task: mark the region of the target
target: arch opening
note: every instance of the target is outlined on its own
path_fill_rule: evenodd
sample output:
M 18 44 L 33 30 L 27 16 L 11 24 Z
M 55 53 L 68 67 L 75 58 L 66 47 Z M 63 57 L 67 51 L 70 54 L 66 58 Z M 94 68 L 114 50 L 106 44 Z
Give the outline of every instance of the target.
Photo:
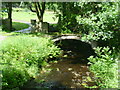
M 63 59 L 65 55 L 66 57 L 65 58 L 77 59 L 75 60 L 79 59 L 88 61 L 87 58 L 92 55 L 95 56 L 96 56 L 95 52 L 92 47 L 89 43 L 83 42 L 81 40 L 71 39 L 62 39 L 64 40 L 59 40 L 54 43 L 57 45 L 60 49 L 61 47 L 61 49 L 63 52 L 62 56 L 63 54 Z

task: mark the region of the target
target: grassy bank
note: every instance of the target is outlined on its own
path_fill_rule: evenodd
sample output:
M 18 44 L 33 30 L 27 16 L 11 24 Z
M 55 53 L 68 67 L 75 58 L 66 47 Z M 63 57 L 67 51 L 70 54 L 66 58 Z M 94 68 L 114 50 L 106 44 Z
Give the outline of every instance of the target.
M 23 35 L 18 35 L 20 36 L 15 36 L 7 37 L 7 38 L 2 44 L 0 47 L 0 51 L 1 59 L 0 63 L 1 63 L 0 67 L 2 71 L 2 83 L 3 89 L 10 89 L 18 87 L 23 86 L 25 82 L 27 82 L 31 78 L 35 78 L 35 77 L 38 73 L 40 68 L 45 65 L 47 65 L 47 61 L 49 58 L 56 57 L 59 55 L 59 48 L 56 47 L 53 43 L 53 42 L 46 38 L 42 38 L 34 37 Z

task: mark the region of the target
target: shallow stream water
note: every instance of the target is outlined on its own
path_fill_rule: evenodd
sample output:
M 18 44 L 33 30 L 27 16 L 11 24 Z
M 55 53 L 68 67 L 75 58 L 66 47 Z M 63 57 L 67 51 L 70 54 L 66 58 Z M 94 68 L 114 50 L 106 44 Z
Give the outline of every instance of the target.
M 42 73 L 38 78 L 38 79 L 42 79 L 46 82 L 42 83 L 46 85 L 45 86 L 49 87 L 53 86 L 60 87 L 75 88 L 85 88 L 85 85 L 91 86 L 95 85 L 94 80 L 93 74 L 89 71 L 89 66 L 87 64 L 81 63 L 77 63 L 77 61 L 70 59 L 72 60 L 65 59 L 63 59 L 61 60 L 56 63 L 50 65 L 49 68 L 51 68 L 50 73 L 46 74 L 44 72 L 43 76 Z
M 29 82 L 27 86 L 25 87 L 34 88 L 88 88 L 85 86 L 92 86 L 96 85 L 94 81 L 94 77 L 93 72 L 92 74 L 89 70 L 89 64 L 88 66 L 85 62 L 84 64 L 84 60 L 77 59 L 71 58 L 72 59 L 68 58 L 62 58 L 62 59 L 54 63 L 52 63 L 44 68 L 42 69 L 44 70 L 40 71 L 40 75 L 36 77 L 35 81 L 33 81 Z
M 59 58 L 61 59 L 57 61 L 53 63 L 53 62 L 48 65 L 41 70 L 39 75 L 37 76 L 36 76 L 35 80 L 31 80 L 25 87 L 34 88 L 38 88 L 40 90 L 46 88 L 52 90 L 60 90 L 64 88 L 64 90 L 68 90 L 73 88 L 81 89 L 86 88 L 86 89 L 93 86 L 96 86 L 95 79 L 93 73 L 89 71 L 89 69 L 88 60 L 86 58 L 93 54 L 94 52 L 91 47 L 91 46 L 85 43 L 79 41 L 67 40 L 62 42 L 65 42 L 62 45 L 63 55 Z

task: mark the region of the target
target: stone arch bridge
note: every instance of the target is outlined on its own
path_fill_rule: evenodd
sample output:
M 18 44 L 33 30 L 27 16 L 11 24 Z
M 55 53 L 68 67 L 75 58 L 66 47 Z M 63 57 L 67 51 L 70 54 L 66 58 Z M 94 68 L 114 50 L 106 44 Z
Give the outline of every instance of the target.
M 52 42 L 53 40 L 63 51 L 67 52 L 68 55 L 68 53 L 73 56 L 77 55 L 78 56 L 79 54 L 80 58 L 87 58 L 92 55 L 95 56 L 96 55 L 93 49 L 93 48 L 97 46 L 97 43 L 93 41 L 88 41 L 90 42 L 84 41 L 81 40 L 81 36 L 79 35 L 58 35 L 60 36 L 55 36 L 52 38 Z
M 73 34 L 69 35 L 62 35 L 54 36 L 52 39 L 52 41 L 57 42 L 57 41 L 66 40 L 79 40 L 86 43 L 90 44 L 92 48 L 97 47 L 97 42 L 95 41 L 82 41 L 81 39 L 81 35 Z

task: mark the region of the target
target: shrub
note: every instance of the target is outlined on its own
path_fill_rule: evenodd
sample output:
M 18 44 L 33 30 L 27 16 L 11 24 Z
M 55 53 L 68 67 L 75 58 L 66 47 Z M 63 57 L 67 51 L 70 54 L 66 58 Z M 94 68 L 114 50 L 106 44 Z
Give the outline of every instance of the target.
M 5 40 L 0 47 L 1 60 L 1 64 L 2 63 L 4 64 L 0 66 L 2 68 L 3 74 L 2 72 L 3 80 L 3 87 L 11 88 L 19 86 L 21 86 L 31 77 L 35 77 L 36 73 L 38 72 L 39 68 L 40 67 L 46 64 L 48 58 L 50 58 L 55 57 L 59 55 L 59 48 L 57 48 L 54 44 L 53 46 L 53 42 L 48 39 L 44 38 L 32 37 L 24 35 L 20 36 L 18 36 L 10 37 Z
M 45 59 L 47 62 L 48 55 L 49 57 L 56 56 L 57 56 L 58 52 L 59 54 L 59 49 L 54 45 L 53 45 L 52 41 L 49 40 L 49 39 L 34 37 L 23 36 L 25 35 L 21 36 L 11 37 L 9 37 L 6 41 L 2 43 L 3 45 L 2 44 L 2 49 L 1 49 L 3 53 L 2 57 L 6 59 L 6 57 L 9 62 L 11 60 L 9 59 L 14 59 L 19 61 L 23 61 L 27 63 L 28 65 L 35 64 L 42 65 L 42 63 Z
M 2 83 L 3 89 L 5 88 L 9 89 L 7 88 L 13 88 L 21 86 L 30 79 L 29 74 L 28 75 L 27 70 L 25 64 L 18 61 L 12 61 L 10 65 L 10 63 L 8 64 L 1 65 L 2 73 Z
M 114 36 L 116 34 L 114 33 L 119 33 L 119 17 L 120 19 L 118 9 L 119 6 L 118 2 L 109 2 L 105 3 L 99 2 L 94 2 L 96 3 L 90 2 L 92 3 L 88 3 L 84 4 L 86 3 L 81 4 L 81 8 L 82 7 L 84 11 L 82 12 L 83 14 L 82 16 L 81 14 L 77 17 L 78 21 L 79 25 L 80 23 L 80 27 L 79 31 L 83 33 L 82 39 L 84 40 L 88 39 L 86 40 L 96 40 L 94 41 L 102 40 L 106 41 L 110 39 L 113 39 L 114 37 L 114 40 L 118 38 Z M 86 5 L 88 6 L 85 6 Z M 88 8 L 90 9 L 87 9 Z
M 117 69 L 118 71 L 118 67 L 117 60 L 119 59 L 115 58 L 115 54 L 107 47 L 101 48 L 103 47 L 99 47 L 95 49 L 98 56 L 94 58 L 92 57 L 94 56 L 91 56 L 87 59 L 91 61 L 90 62 L 89 64 L 91 64 L 90 69 L 95 75 L 97 78 L 96 82 L 97 82 L 98 85 L 102 88 L 118 88 L 118 73 Z

